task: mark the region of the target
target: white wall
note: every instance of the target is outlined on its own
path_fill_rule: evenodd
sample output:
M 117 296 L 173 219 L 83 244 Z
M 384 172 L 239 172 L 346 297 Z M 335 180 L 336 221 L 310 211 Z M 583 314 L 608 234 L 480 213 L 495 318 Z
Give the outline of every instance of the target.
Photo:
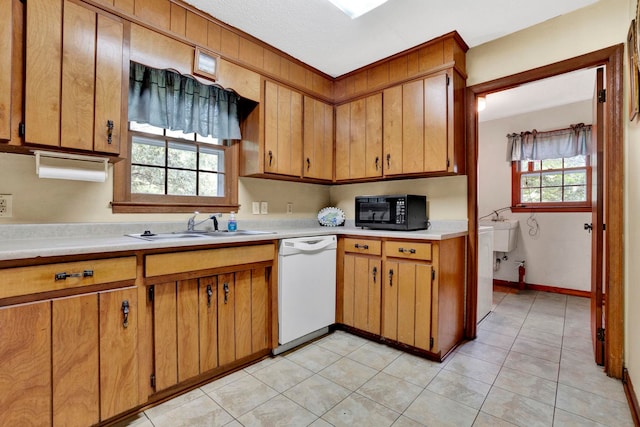
M 515 250 L 507 254 L 509 259 L 500 263 L 499 271 L 494 271 L 494 279 L 518 282 L 518 261 L 526 260 L 526 282 L 531 284 L 586 291 L 590 290 L 590 242 L 591 235 L 584 231 L 583 224 L 591 222 L 591 213 L 537 213 L 533 216 L 528 213 L 513 213 L 505 211 L 502 216 L 519 220 L 518 244 Z M 506 161 L 507 134 L 529 130 L 545 131 L 563 128 L 576 123 L 591 123 L 592 112 L 590 100 L 568 105 L 486 122 L 479 123 L 478 186 L 478 209 L 479 217 L 485 216 L 495 210 L 511 205 L 511 163 Z M 538 224 L 537 233 L 533 220 Z

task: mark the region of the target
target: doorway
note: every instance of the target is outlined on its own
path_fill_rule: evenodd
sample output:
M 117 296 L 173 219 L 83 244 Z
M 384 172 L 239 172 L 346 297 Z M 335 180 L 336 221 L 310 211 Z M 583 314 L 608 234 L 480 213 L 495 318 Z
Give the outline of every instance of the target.
M 603 66 L 607 69 L 606 85 L 607 99 L 605 106 L 605 115 L 606 119 L 604 152 L 605 192 L 602 199 L 604 203 L 606 214 L 606 248 L 604 270 L 606 299 L 604 310 L 607 323 L 604 357 L 605 370 L 610 377 L 622 378 L 623 340 L 624 336 L 623 313 L 623 257 L 622 234 L 623 224 L 622 205 L 623 201 L 622 186 L 623 180 L 622 159 L 622 60 L 624 49 L 622 44 L 549 65 L 473 86 L 467 88 L 466 108 L 468 179 L 468 212 L 469 228 L 468 265 L 467 322 L 466 329 L 467 337 L 474 338 L 476 334 L 476 322 L 478 239 L 477 223 L 479 214 L 478 208 L 478 114 L 476 110 L 477 98 L 483 95 L 500 91 L 536 81 L 582 69 Z

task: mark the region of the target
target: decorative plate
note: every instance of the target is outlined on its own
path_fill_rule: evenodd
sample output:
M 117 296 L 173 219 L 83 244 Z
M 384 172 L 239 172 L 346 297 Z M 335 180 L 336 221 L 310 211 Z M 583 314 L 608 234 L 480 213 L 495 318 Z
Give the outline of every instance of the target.
M 344 212 L 340 209 L 335 207 L 327 207 L 320 210 L 318 214 L 318 219 L 319 223 L 323 226 L 340 226 L 344 224 L 345 220 L 345 216 Z

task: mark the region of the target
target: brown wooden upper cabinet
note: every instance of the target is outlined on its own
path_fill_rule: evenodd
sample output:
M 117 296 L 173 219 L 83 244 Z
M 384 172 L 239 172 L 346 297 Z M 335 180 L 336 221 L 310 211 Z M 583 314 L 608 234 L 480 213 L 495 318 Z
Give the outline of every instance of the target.
M 433 75 L 384 90 L 384 175 L 388 176 L 427 173 L 439 173 L 454 172 L 455 158 L 455 144 L 463 142 L 455 140 L 454 122 L 457 118 L 459 122 L 463 117 L 456 118 L 453 114 L 454 98 L 453 82 L 449 71 Z
M 382 177 L 383 166 L 382 161 L 382 94 L 378 93 L 336 107 L 336 181 L 353 180 L 368 178 L 377 178 Z
M 300 177 L 302 170 L 301 160 L 302 156 L 303 112 L 303 103 L 301 94 L 288 88 L 266 80 L 265 84 L 264 105 L 264 172 L 276 174 Z
M 74 1 L 32 0 L 26 6 L 26 27 L 27 49 L 26 54 L 24 143 L 119 155 L 121 134 L 123 123 L 123 105 L 126 101 L 126 79 L 128 67 L 124 67 L 125 52 L 125 23 L 120 19 Z
M 331 181 L 333 178 L 334 163 L 333 158 L 333 137 L 334 125 L 333 106 L 305 95 L 304 100 L 304 126 L 303 145 L 304 149 L 303 170 L 303 177 Z
M 0 75 L 0 140 L 11 140 L 11 107 L 12 71 L 12 33 L 13 29 L 12 22 L 12 4 L 11 0 L 0 0 L 0 8 L 3 12 L 0 16 L 0 69 L 4 71 Z

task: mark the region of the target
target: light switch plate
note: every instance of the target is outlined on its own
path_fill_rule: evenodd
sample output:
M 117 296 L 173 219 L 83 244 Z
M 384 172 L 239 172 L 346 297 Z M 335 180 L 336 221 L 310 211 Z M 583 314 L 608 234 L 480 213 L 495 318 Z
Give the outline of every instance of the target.
M 292 202 L 288 202 L 286 206 L 286 213 L 289 214 L 293 214 L 293 204 Z
M 260 202 L 256 201 L 255 201 L 253 202 L 252 203 L 252 214 L 256 215 L 260 214 Z
M 264 201 L 261 201 L 260 204 L 260 214 L 268 214 L 268 202 Z

